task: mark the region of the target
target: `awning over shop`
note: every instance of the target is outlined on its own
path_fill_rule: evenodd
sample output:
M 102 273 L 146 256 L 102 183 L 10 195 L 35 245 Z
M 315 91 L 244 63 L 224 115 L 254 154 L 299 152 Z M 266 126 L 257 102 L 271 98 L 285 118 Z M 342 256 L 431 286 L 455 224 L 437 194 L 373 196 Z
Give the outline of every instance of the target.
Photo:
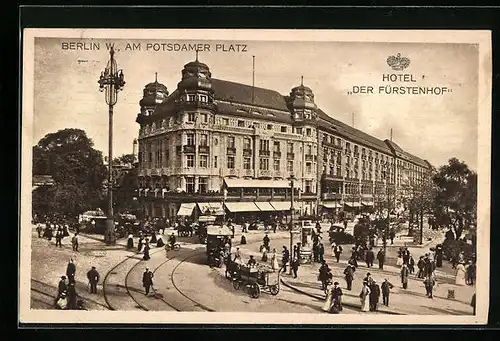
M 222 215 L 224 214 L 223 209 L 222 203 L 218 202 L 212 202 L 208 203 L 197 203 L 198 207 L 200 210 L 202 214 Z
M 178 216 L 189 216 L 191 215 L 196 204 L 194 203 L 182 203 L 177 213 Z
M 240 212 L 260 212 L 259 208 L 252 202 L 239 202 L 227 203 L 226 201 L 225 206 L 229 211 L 233 213 Z
M 361 207 L 361 203 L 357 202 L 345 202 L 345 205 L 349 207 Z
M 289 211 L 291 208 L 291 203 L 289 202 L 270 202 L 270 203 L 274 208 L 277 211 Z
M 272 189 L 281 188 L 289 188 L 290 186 L 288 181 L 284 180 L 267 180 L 245 179 L 224 179 L 225 182 L 228 188 L 274 188 Z
M 341 203 L 337 202 L 324 202 L 322 205 L 323 207 L 331 209 L 336 208 L 340 208 L 344 206 Z
M 275 211 L 275 208 L 268 202 L 255 202 L 255 204 L 259 209 L 260 211 L 267 212 Z

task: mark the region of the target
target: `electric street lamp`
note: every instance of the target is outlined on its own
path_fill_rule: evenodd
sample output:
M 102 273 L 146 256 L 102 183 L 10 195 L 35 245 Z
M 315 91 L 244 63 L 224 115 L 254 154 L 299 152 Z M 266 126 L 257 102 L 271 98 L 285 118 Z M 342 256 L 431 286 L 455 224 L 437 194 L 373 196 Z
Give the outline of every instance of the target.
M 290 255 L 289 265 L 289 275 L 292 275 L 292 270 L 291 263 L 293 259 L 294 255 L 293 254 L 293 235 L 294 215 L 294 210 L 295 212 L 294 205 L 294 178 L 295 180 L 294 174 L 290 175 L 291 197 L 291 212 L 290 233 L 290 247 L 289 251 Z M 297 250 L 297 254 L 301 251 Z M 299 257 L 299 255 L 296 256 Z
M 114 58 L 114 49 L 110 48 L 110 58 L 105 69 L 101 74 L 98 81 L 100 90 L 101 92 L 105 91 L 105 100 L 109 110 L 109 145 L 108 168 L 108 183 L 107 187 L 108 197 L 108 207 L 106 225 L 106 229 L 104 239 L 107 245 L 116 243 L 113 212 L 113 198 L 112 193 L 113 181 L 112 168 L 113 156 L 112 149 L 113 127 L 113 106 L 117 103 L 118 91 L 122 91 L 125 84 L 123 71 L 117 68 L 116 62 Z

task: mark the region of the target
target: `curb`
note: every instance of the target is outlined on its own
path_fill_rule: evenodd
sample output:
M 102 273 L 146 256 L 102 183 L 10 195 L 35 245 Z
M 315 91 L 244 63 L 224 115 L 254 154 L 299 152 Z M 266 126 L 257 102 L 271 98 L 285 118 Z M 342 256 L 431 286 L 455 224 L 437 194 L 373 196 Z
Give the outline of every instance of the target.
M 287 283 L 281 278 L 280 281 L 284 286 L 289 288 L 297 292 L 316 299 L 323 301 L 326 299 L 324 298 L 307 292 L 297 288 Z M 407 314 L 395 312 L 383 310 L 378 310 L 378 312 L 381 312 L 386 314 L 395 315 L 405 315 Z M 361 308 L 357 305 L 349 303 L 342 303 L 343 306 L 360 309 L 358 308 Z

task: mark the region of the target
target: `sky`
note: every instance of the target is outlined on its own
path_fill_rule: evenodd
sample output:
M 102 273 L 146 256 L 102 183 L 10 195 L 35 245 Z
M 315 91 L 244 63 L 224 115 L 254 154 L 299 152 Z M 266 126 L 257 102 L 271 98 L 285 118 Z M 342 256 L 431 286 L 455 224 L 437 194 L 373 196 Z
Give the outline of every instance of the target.
M 393 141 L 405 150 L 438 166 L 445 164 L 452 157 L 456 157 L 477 171 L 478 77 L 478 47 L 472 44 L 414 43 L 320 42 L 280 41 L 127 40 L 35 38 L 34 115 L 34 143 L 48 134 L 64 128 L 81 128 L 94 142 L 94 147 L 108 155 L 108 108 L 96 82 L 110 57 L 105 43 L 114 43 L 116 51 L 115 55 L 119 68 L 123 69 L 126 84 L 114 109 L 114 156 L 131 153 L 133 139 L 138 136 L 139 125 L 135 122 L 144 85 L 155 80 L 155 71 L 159 81 L 168 87 L 169 92 L 173 92 L 181 78 L 183 65 L 195 59 L 195 51 L 155 51 L 146 44 L 161 43 L 180 44 L 195 43 L 208 44 L 211 48 L 199 52 L 199 60 L 209 66 L 212 77 L 252 85 L 252 56 L 255 56 L 255 86 L 276 90 L 285 96 L 304 76 L 304 84 L 313 90 L 317 106 L 331 116 L 382 140 L 390 137 L 392 127 Z M 440 95 L 426 94 L 392 94 L 380 93 L 380 87 L 391 86 L 445 87 L 452 90 Z M 403 71 L 393 71 L 386 61 L 387 57 L 399 53 L 409 59 L 411 64 Z M 101 49 L 83 50 L 63 49 L 64 43 L 84 41 L 86 48 L 92 43 L 98 44 Z M 383 74 L 408 74 L 408 82 L 400 81 L 392 82 L 383 80 Z M 351 93 L 354 86 L 373 86 L 373 94 Z M 127 44 L 140 46 L 140 50 L 126 49 Z M 236 51 L 229 51 L 231 43 Z M 239 53 L 235 44 L 241 44 Z

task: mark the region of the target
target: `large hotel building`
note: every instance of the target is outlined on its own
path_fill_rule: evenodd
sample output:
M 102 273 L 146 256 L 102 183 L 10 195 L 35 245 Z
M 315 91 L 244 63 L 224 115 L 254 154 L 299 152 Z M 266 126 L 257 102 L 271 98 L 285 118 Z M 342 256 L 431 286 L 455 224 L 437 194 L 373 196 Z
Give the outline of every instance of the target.
M 170 94 L 166 86 L 156 81 L 145 86 L 136 122 L 140 124 L 138 143 L 139 179 L 139 199 L 145 214 L 151 217 L 173 217 L 179 215 L 203 214 L 224 208 L 229 215 L 257 214 L 262 215 L 290 210 L 292 176 L 294 185 L 294 208 L 304 215 L 330 213 L 341 210 L 352 211 L 381 207 L 390 195 L 393 205 L 400 205 L 415 192 L 426 178 L 431 166 L 428 162 L 410 154 L 390 140 L 380 140 L 330 117 L 315 104 L 313 90 L 301 84 L 291 89 L 289 95 L 283 95 L 275 91 L 213 78 L 207 65 L 196 60 L 185 65 L 176 90 Z

